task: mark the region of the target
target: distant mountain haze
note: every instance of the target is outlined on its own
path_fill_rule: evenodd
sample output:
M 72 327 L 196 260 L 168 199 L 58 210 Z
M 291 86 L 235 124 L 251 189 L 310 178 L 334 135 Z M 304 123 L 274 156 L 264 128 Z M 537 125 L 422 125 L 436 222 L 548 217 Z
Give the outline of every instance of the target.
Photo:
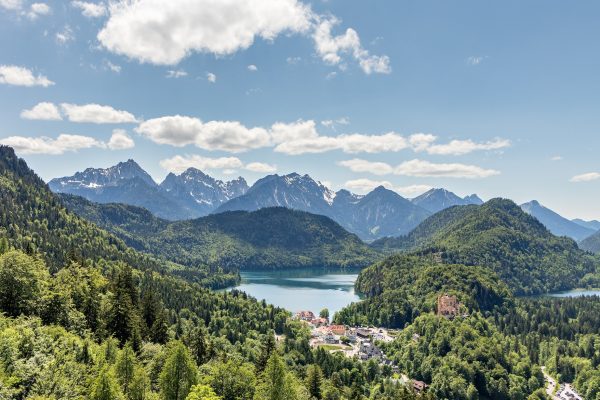
M 561 236 L 566 236 L 578 241 L 580 241 L 594 234 L 596 230 L 589 228 L 563 217 L 557 213 L 545 207 L 535 200 L 533 200 L 520 206 L 524 211 L 537 219 L 549 229 L 554 235 Z

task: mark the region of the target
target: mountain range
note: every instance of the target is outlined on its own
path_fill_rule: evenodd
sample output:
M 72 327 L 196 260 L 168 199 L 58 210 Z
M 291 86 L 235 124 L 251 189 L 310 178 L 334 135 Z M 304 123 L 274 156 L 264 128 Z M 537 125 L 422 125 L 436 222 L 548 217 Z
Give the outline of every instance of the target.
M 97 168 L 89 168 L 72 176 L 53 179 L 47 184 L 54 193 L 65 193 L 77 195 L 98 203 L 122 203 L 146 208 L 158 217 L 170 220 L 190 219 L 207 215 L 221 204 L 246 192 L 248 186 L 245 180 L 241 177 L 233 181 L 225 182 L 215 179 L 194 168 L 189 168 L 180 175 L 169 174 L 160 185 L 155 182 L 150 175 L 133 160 L 127 160 L 107 169 Z
M 228 182 L 217 180 L 197 169 L 191 168 L 179 175 L 171 173 L 159 185 L 133 159 L 105 169 L 89 168 L 72 176 L 53 179 L 48 184 L 53 192 L 77 195 L 98 203 L 121 203 L 145 208 L 158 217 L 169 220 L 185 220 L 228 211 L 253 211 L 271 207 L 283 207 L 328 216 L 349 231 L 359 236 L 362 240 L 371 241 L 382 237 L 403 235 L 409 232 L 427 217 L 438 211 L 455 205 L 482 204 L 482 200 L 475 195 L 462 198 L 444 189 L 433 189 L 411 201 L 381 186 L 365 195 L 358 195 L 345 190 L 333 191 L 309 176 L 293 173 L 286 175 L 270 175 L 260 179 L 250 188 L 242 177 Z

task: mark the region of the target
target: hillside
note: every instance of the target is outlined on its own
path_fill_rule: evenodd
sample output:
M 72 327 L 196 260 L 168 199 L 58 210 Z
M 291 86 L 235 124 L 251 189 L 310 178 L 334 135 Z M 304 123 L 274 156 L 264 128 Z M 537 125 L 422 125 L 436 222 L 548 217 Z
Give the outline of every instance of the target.
M 370 324 L 399 328 L 411 323 L 418 315 L 436 311 L 437 296 L 445 293 L 455 295 L 464 306 L 466 312 L 481 311 L 491 311 L 497 309 L 505 309 L 512 304 L 512 296 L 507 286 L 491 271 L 485 268 L 453 264 L 439 264 L 433 258 L 401 255 L 394 255 L 361 271 L 355 286 L 357 291 L 365 295 L 367 299 L 344 308 L 336 317 L 339 322 L 352 325 L 361 324 Z
M 563 237 L 557 237 L 552 234 L 536 219 L 525 213 L 512 201 L 501 199 L 493 199 L 481 206 L 452 207 L 430 217 L 406 237 L 379 240 L 373 243 L 373 247 L 389 252 L 403 250 L 419 251 L 425 253 L 439 253 L 447 263 L 485 266 L 496 272 L 501 279 L 506 282 L 516 295 L 527 295 L 569 289 L 577 286 L 580 280 L 585 274 L 595 272 L 598 264 L 597 260 L 581 251 L 573 240 Z
M 377 258 L 377 253 L 364 244 L 354 235 L 349 233 L 329 218 L 279 207 L 262 209 L 254 212 L 238 211 L 215 214 L 194 220 L 170 222 L 155 217 L 145 209 L 119 204 L 96 204 L 76 196 L 62 196 L 63 202 L 72 211 L 114 233 L 135 249 L 189 266 L 202 265 L 217 266 L 229 269 L 252 268 L 264 268 L 329 267 L 336 266 L 349 267 L 366 266 Z
M 581 249 L 594 253 L 600 253 L 600 231 L 599 231 L 587 238 L 580 242 L 579 245 Z

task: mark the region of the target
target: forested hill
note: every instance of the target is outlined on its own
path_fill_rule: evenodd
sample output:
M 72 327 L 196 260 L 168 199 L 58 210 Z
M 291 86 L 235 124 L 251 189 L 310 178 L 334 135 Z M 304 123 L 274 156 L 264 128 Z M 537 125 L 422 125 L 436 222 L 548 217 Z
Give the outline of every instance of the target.
M 66 264 L 70 255 L 76 254 L 84 259 L 122 261 L 143 268 L 162 269 L 161 264 L 149 257 L 140 254 L 127 247 L 123 241 L 68 211 L 46 185 L 27 165 L 23 160 L 18 158 L 11 147 L 0 146 L 0 237 L 4 237 L 8 240 L 10 247 L 23 250 L 30 254 L 41 253 L 50 267 L 55 270 Z
M 524 212 L 513 201 L 502 199 L 493 199 L 481 206 L 456 206 L 438 213 L 426 220 L 407 236 L 399 238 L 385 239 L 375 242 L 372 247 L 388 251 L 408 250 L 421 253 L 437 253 L 447 263 L 452 263 L 483 266 L 492 269 L 518 295 L 527 295 L 569 289 L 577 286 L 585 275 L 597 272 L 598 260 L 578 248 L 573 240 L 552 235 L 539 221 Z
M 323 267 L 363 267 L 376 260 L 378 253 L 366 245 L 356 236 L 348 232 L 328 217 L 282 208 L 267 208 L 252 212 L 236 211 L 216 214 L 193 220 L 170 222 L 155 217 L 145 209 L 119 204 L 96 204 L 77 196 L 62 195 L 62 200 L 66 207 L 83 217 L 114 233 L 135 249 L 162 257 L 188 266 L 201 265 L 219 266 L 228 269 L 255 268 L 289 268 L 314 266 Z

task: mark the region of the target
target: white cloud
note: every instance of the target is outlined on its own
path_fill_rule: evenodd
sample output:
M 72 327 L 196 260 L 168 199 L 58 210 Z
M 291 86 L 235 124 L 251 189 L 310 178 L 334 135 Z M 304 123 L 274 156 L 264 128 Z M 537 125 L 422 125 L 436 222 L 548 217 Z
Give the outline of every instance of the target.
M 0 0 L 0 7 L 4 8 L 8 10 L 20 10 L 22 7 L 23 0 Z
M 312 120 L 300 120 L 290 123 L 286 123 L 278 122 L 272 125 L 271 130 L 271 136 L 274 143 L 283 143 L 312 138 L 317 138 L 319 135 L 316 129 L 316 123 Z
M 272 40 L 282 33 L 289 32 L 296 33 L 305 32 L 310 28 L 312 15 L 308 6 L 296 0 L 234 0 L 222 1 L 200 0 L 139 0 L 137 1 L 123 1 L 110 4 L 110 18 L 98 35 L 99 42 L 110 51 L 130 57 L 142 62 L 166 65 L 174 65 L 193 52 L 202 52 L 220 55 L 228 55 L 250 47 L 256 38 Z
M 39 16 L 46 15 L 50 14 L 51 10 L 51 9 L 47 4 L 43 3 L 35 3 L 31 4 L 30 9 L 26 14 L 29 19 L 34 20 L 38 18 Z
M 559 155 L 555 156 L 554 155 L 551 159 L 551 161 L 562 161 L 563 159 L 563 157 Z
M 447 144 L 437 145 L 432 145 L 426 148 L 426 150 L 429 154 L 440 155 L 464 155 L 475 151 L 490 150 L 499 150 L 505 148 L 510 147 L 511 143 L 509 140 L 503 139 L 495 139 L 495 140 L 482 143 L 477 143 L 471 140 L 453 140 Z
M 120 65 L 114 64 L 113 63 L 109 61 L 105 61 L 105 69 L 109 70 L 118 74 L 119 73 L 120 73 L 122 68 Z
M 291 155 L 298 155 L 308 153 L 320 153 L 335 150 L 340 150 L 346 153 L 367 153 L 396 152 L 405 149 L 409 147 L 407 140 L 401 135 L 391 132 L 380 135 L 346 134 L 335 136 L 318 136 L 306 138 L 300 138 L 296 140 L 282 143 L 275 147 L 275 151 Z
M 472 179 L 489 177 L 500 174 L 500 172 L 492 169 L 484 169 L 478 166 L 455 163 L 432 163 L 428 161 L 416 159 L 404 162 L 395 168 L 394 173 L 400 175 L 418 177 L 438 177 L 461 178 L 468 178 Z
M 39 73 L 36 77 L 33 72 L 27 68 L 11 65 L 0 65 L 0 84 L 5 84 L 19 86 L 28 86 L 26 87 L 38 86 L 47 87 L 55 84 L 55 83 Z
M 347 181 L 344 185 L 347 189 L 360 194 L 365 194 L 380 186 L 382 186 L 390 190 L 392 190 L 406 197 L 414 197 L 431 189 L 433 187 L 426 185 L 394 186 L 390 181 L 378 181 L 362 178 L 358 179 Z
M 62 31 L 56 33 L 55 36 L 56 40 L 59 44 L 64 45 L 71 41 L 75 40 L 74 34 L 72 30 L 69 25 L 66 25 L 63 29 Z
M 82 14 L 86 17 L 91 18 L 98 18 L 103 16 L 107 14 L 107 9 L 105 4 L 101 2 L 102 3 L 96 3 L 81 1 L 76 0 L 71 2 L 71 5 L 81 10 Z
M 207 80 L 211 83 L 215 83 L 217 79 L 217 76 L 213 73 L 208 72 L 207 75 Z
M 175 78 L 175 79 L 187 76 L 189 74 L 184 70 L 180 70 L 171 70 L 167 71 L 167 73 L 166 77 L 169 78 Z
M 111 138 L 107 144 L 108 148 L 112 150 L 120 150 L 129 149 L 135 147 L 135 143 L 133 139 L 129 136 L 125 130 L 119 129 L 114 129 Z
M 57 106 L 55 104 L 48 102 L 41 102 L 36 105 L 32 108 L 28 110 L 23 110 L 20 115 L 22 119 L 37 120 L 44 120 L 51 121 L 62 120 L 62 117 Z
M 385 175 L 393 173 L 394 169 L 391 165 L 381 162 L 371 162 L 366 160 L 360 159 L 352 159 L 338 162 L 338 165 L 348 168 L 352 171 L 362 173 L 366 172 L 371 173 L 377 175 Z
M 582 182 L 587 182 L 596 180 L 600 179 L 600 173 L 594 172 L 589 172 L 591 173 L 587 173 L 575 176 L 570 179 L 571 182 L 577 182 L 575 183 Z
M 248 164 L 244 167 L 247 170 L 254 172 L 265 173 L 273 173 L 277 171 L 277 166 L 259 162 L 253 162 Z
M 353 28 L 348 28 L 345 33 L 337 36 L 332 36 L 331 29 L 340 22 L 335 18 L 324 18 L 316 26 L 313 36 L 317 53 L 328 65 L 339 65 L 345 69 L 342 56 L 344 54 L 350 54 L 359 64 L 364 73 L 368 74 L 377 73 L 382 73 L 387 74 L 391 72 L 390 60 L 388 56 L 374 56 L 362 47 L 358 33 Z
M 250 71 L 254 72 L 258 70 L 257 66 L 253 64 L 250 65 L 249 66 L 248 64 L 247 69 Z
M 162 160 L 160 162 L 161 167 L 170 172 L 177 173 L 183 172 L 189 168 L 194 168 L 202 170 L 213 169 L 220 169 L 231 170 L 243 167 L 243 164 L 239 158 L 235 157 L 207 158 L 197 155 L 185 156 L 177 155 L 171 158 Z
M 61 106 L 62 110 L 71 122 L 92 123 L 98 124 L 121 123 L 133 123 L 137 122 L 136 117 L 127 111 L 117 110 L 109 106 L 94 104 L 78 105 L 66 103 L 62 103 Z
M 0 140 L 0 144 L 13 147 L 17 153 L 24 154 L 40 154 L 59 155 L 68 152 L 74 152 L 81 149 L 87 149 L 95 147 L 104 148 L 106 144 L 91 137 L 78 135 L 61 134 L 55 139 L 47 137 L 34 137 L 12 136 Z
M 343 58 L 349 54 L 366 74 L 391 72 L 390 61 L 387 56 L 374 56 L 362 47 L 357 32 L 349 27 L 343 35 L 331 36 L 332 27 L 339 24 L 339 19 L 329 16 L 320 16 L 311 10 L 310 5 L 299 0 L 230 0 L 224 1 L 202 0 L 138 0 L 113 2 L 109 6 L 110 16 L 105 26 L 98 34 L 98 39 L 103 47 L 112 52 L 132 58 L 144 63 L 163 65 L 175 65 L 194 52 L 229 55 L 248 48 L 259 38 L 270 42 L 282 34 L 299 34 L 313 39 L 318 54 L 327 64 L 344 66 Z M 297 63 L 297 58 L 288 58 L 288 62 Z
M 376 188 L 376 187 L 383 186 L 389 189 L 393 187 L 392 183 L 388 181 L 376 181 L 363 178 L 352 180 L 347 181 L 344 185 L 347 189 L 360 194 L 364 194 L 369 192 Z
M 200 119 L 177 115 L 151 119 L 143 122 L 135 130 L 141 135 L 147 137 L 156 143 L 180 147 L 191 144 L 206 150 L 221 150 L 235 153 L 268 146 L 270 142 L 270 137 L 268 131 L 262 128 L 248 128 L 236 121 L 212 121 L 204 123 Z

